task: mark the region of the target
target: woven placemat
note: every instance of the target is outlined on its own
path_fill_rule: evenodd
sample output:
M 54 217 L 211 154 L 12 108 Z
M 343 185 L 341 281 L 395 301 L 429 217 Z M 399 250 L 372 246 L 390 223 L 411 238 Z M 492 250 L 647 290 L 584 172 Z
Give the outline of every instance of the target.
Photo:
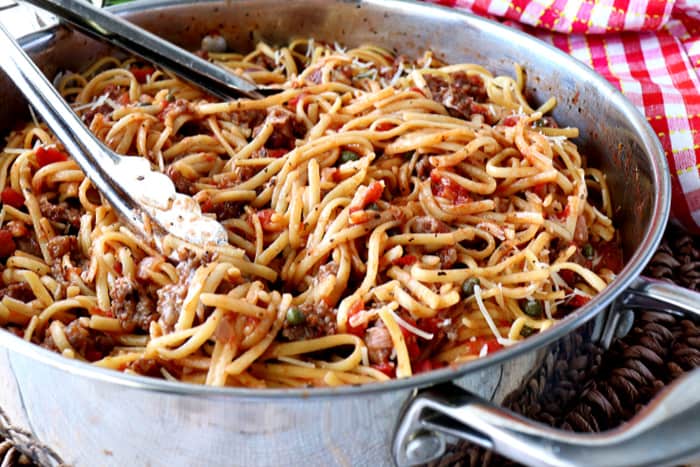
M 608 351 L 585 341 L 578 334 L 559 341 L 560 352 L 566 359 L 548 361 L 522 388 L 504 402 L 505 406 L 532 419 L 560 428 L 580 432 L 595 432 L 610 429 L 631 418 L 667 384 L 680 375 L 700 365 L 700 326 L 682 317 L 656 312 L 644 311 L 637 314 L 633 328 L 624 338 L 614 341 Z M 694 290 L 700 290 L 700 237 L 693 237 L 669 226 L 662 243 L 645 272 L 648 276 L 670 281 Z M 62 463 L 56 453 L 38 443 L 28 432 L 14 428 L 0 408 L 0 467 L 23 466 L 41 466 L 41 459 L 52 458 L 54 465 Z M 448 447 L 447 453 L 438 461 L 432 463 L 430 467 L 518 465 L 467 442 L 462 442 Z

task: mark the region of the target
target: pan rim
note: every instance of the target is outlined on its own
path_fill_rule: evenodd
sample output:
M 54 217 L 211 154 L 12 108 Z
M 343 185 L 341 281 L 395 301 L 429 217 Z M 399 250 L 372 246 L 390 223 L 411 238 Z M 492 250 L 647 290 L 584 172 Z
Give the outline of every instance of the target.
M 545 54 L 575 70 L 582 80 L 591 81 L 610 102 L 628 116 L 630 126 L 636 133 L 645 148 L 651 164 L 650 178 L 656 192 L 649 224 L 637 249 L 615 280 L 590 302 L 545 332 L 531 337 L 518 344 L 464 364 L 431 371 L 407 378 L 356 386 L 342 386 L 330 388 L 281 389 L 254 389 L 234 387 L 213 387 L 180 382 L 173 382 L 101 368 L 79 361 L 69 359 L 20 338 L 5 330 L 0 330 L 0 345 L 7 350 L 11 361 L 13 351 L 17 353 L 75 376 L 145 391 L 177 395 L 209 398 L 232 397 L 237 399 L 258 400 L 312 399 L 346 396 L 366 396 L 406 389 L 411 389 L 453 380 L 510 360 L 517 356 L 540 348 L 570 333 L 600 313 L 638 277 L 660 243 L 670 213 L 671 193 L 670 173 L 664 151 L 658 139 L 643 115 L 613 86 L 589 67 L 550 45 L 527 34 L 466 12 L 430 4 L 416 3 L 406 0 L 354 0 L 349 3 L 392 9 L 399 12 L 410 6 L 410 10 L 432 15 L 446 16 L 463 22 L 465 26 L 500 35 L 515 41 L 525 41 L 536 54 Z M 110 8 L 112 12 L 122 15 L 142 13 L 147 9 L 151 10 L 198 4 L 235 4 L 236 0 L 201 0 L 197 2 L 186 0 L 139 0 Z M 27 49 L 35 49 L 55 37 L 59 26 L 53 26 L 20 38 L 20 44 Z

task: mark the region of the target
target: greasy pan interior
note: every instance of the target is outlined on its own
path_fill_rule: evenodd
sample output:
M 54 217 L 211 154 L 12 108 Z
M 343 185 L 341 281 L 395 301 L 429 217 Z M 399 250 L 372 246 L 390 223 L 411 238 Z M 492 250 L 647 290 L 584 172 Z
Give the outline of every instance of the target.
M 241 0 L 189 2 L 184 1 L 142 0 L 114 10 L 165 38 L 189 49 L 197 48 L 203 35 L 216 29 L 225 36 L 231 49 L 241 51 L 251 50 L 260 38 L 274 44 L 283 44 L 296 37 L 309 37 L 350 46 L 371 43 L 394 49 L 398 53 L 414 57 L 429 48 L 448 62 L 477 62 L 497 74 L 513 74 L 513 63 L 520 63 L 527 72 L 527 94 L 532 104 L 540 104 L 554 95 L 559 103 L 553 115 L 561 126 L 575 126 L 580 129 L 579 150 L 607 174 L 615 210 L 615 224 L 620 231 L 627 261 L 625 268 L 611 286 L 589 303 L 551 329 L 514 346 L 456 368 L 446 368 L 403 380 L 368 386 L 305 390 L 253 390 L 233 388 L 208 388 L 116 373 L 66 359 L 0 331 L 0 343 L 9 348 L 73 373 L 157 391 L 239 395 L 251 397 L 292 397 L 302 394 L 325 395 L 380 391 L 447 380 L 501 361 L 549 342 L 567 333 L 595 315 L 629 284 L 641 271 L 658 243 L 667 219 L 670 197 L 668 170 L 662 149 L 644 118 L 608 83 L 588 68 L 551 47 L 520 33 L 481 19 L 442 8 L 402 1 L 341 1 L 312 0 L 291 2 Z M 110 48 L 78 34 L 59 27 L 25 37 L 22 43 L 50 78 L 62 69 L 81 70 L 98 57 L 110 52 Z M 0 133 L 7 134 L 21 118 L 28 118 L 26 103 L 6 77 L 0 75 Z

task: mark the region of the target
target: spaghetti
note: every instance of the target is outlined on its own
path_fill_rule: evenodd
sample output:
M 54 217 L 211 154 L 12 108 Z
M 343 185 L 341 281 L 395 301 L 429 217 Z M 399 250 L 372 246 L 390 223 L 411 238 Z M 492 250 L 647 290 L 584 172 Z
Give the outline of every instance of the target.
M 82 73 L 63 73 L 54 83 L 98 138 L 120 153 L 142 156 L 171 177 L 179 192 L 190 195 L 226 228 L 229 241 L 241 254 L 191 254 L 175 265 L 124 226 L 45 127 L 34 121 L 11 133 L 0 157 L 1 212 L 0 255 L 5 258 L 0 295 L 0 324 L 24 339 L 98 366 L 181 381 L 221 386 L 282 387 L 358 384 L 401 377 L 479 357 L 546 329 L 604 288 L 622 265 L 605 176 L 587 164 L 570 139 L 578 135 L 576 128 L 559 128 L 546 113 L 556 105 L 553 99 L 533 109 L 523 96 L 524 75 L 517 66 L 515 78 L 495 76 L 476 64 L 445 65 L 429 52 L 414 62 L 372 45 L 351 49 L 299 39 L 278 49 L 261 42 L 251 54 L 203 52 L 209 59 L 261 84 L 281 87 L 282 92 L 264 99 L 219 102 L 163 71 L 136 61 L 105 57 Z

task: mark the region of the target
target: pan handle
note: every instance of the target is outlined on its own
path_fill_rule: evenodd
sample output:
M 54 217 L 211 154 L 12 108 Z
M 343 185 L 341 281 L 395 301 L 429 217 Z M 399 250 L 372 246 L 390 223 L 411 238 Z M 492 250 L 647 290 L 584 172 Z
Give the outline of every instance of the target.
M 656 466 L 683 462 L 700 453 L 697 435 L 700 431 L 700 368 L 678 379 L 660 394 L 634 418 L 616 430 L 592 434 L 572 433 L 548 427 L 496 406 L 451 383 L 432 387 L 417 393 L 406 405 L 395 434 L 392 447 L 395 460 L 399 467 L 421 464 L 436 459 L 444 453 L 446 434 L 473 442 L 526 465 L 549 466 L 578 466 L 605 465 L 611 467 L 634 466 Z
M 395 431 L 392 446 L 395 462 L 401 467 L 426 463 L 444 454 L 447 436 L 464 439 L 524 464 L 542 466 L 576 466 L 605 465 L 611 467 L 636 466 L 655 466 L 673 463 L 677 464 L 700 455 L 700 443 L 697 438 L 700 426 L 700 368 L 684 375 L 666 388 L 646 407 L 631 420 L 615 430 L 593 434 L 573 433 L 555 429 L 531 420 L 497 406 L 451 383 L 430 387 L 415 393 L 406 403 Z M 640 277 L 624 292 L 618 302 L 623 308 L 651 308 L 659 310 L 679 309 L 700 316 L 700 294 L 662 281 Z
M 700 316 L 700 293 L 678 286 L 672 283 L 640 276 L 632 282 L 619 301 L 623 308 L 642 308 L 662 310 L 676 309 L 696 316 Z

